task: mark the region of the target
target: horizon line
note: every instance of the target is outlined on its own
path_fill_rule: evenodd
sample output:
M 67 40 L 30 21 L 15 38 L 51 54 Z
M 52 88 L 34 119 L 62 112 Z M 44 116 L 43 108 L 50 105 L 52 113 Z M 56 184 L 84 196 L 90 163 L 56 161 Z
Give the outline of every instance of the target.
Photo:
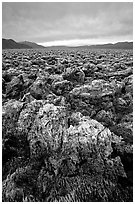
M 124 41 L 124 39 L 120 41 L 116 40 L 98 40 L 82 39 L 76 39 L 72 40 L 57 40 L 45 42 L 39 43 L 37 42 L 38 45 L 41 45 L 46 47 L 59 46 L 73 47 L 86 46 L 98 45 L 109 44 L 115 44 L 121 42 L 133 42 L 133 40 L 125 39 Z
M 91 40 L 89 39 L 82 39 L 66 40 L 57 40 L 46 42 L 40 43 L 26 40 L 22 41 L 24 40 L 18 42 L 11 38 L 6 38 L 2 37 L 2 39 L 11 40 L 13 40 L 18 43 L 28 42 L 33 43 L 37 43 L 35 44 L 40 45 L 46 47 L 55 47 L 59 46 L 72 47 L 89 46 L 101 45 L 108 44 L 114 44 L 122 42 L 132 42 L 133 44 L 133 40 L 129 40 L 127 39 L 119 41 L 115 40 L 113 41 L 109 40 L 111 41 L 108 40 L 108 41 L 101 40 L 94 43 L 95 42 L 91 43 L 93 42 L 90 43 Z

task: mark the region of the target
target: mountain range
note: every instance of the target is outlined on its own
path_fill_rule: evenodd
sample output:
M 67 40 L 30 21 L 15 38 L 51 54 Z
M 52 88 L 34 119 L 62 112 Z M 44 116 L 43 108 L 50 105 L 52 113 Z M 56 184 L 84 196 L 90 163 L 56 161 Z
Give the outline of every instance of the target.
M 34 49 L 39 49 L 46 48 L 44 46 L 36 44 L 37 43 L 26 41 L 21 41 L 23 42 L 19 42 L 20 45 L 20 43 L 28 46 Z
M 45 47 L 37 44 L 33 42 L 24 41 L 20 42 L 17 42 L 12 39 L 6 39 L 2 38 L 2 49 L 46 49 L 44 48 L 49 49 L 66 49 L 70 48 L 70 49 L 74 48 L 85 49 L 133 49 L 133 42 L 119 42 L 114 44 L 110 43 L 106 44 L 90 45 L 82 46 L 71 47 L 65 46 L 57 46 Z
M 27 45 L 19 43 L 18 43 L 11 39 L 2 39 L 2 49 L 30 49 L 31 47 Z
M 45 47 L 32 42 L 25 41 L 21 42 L 17 42 L 11 39 L 6 39 L 2 38 L 2 49 L 40 49 L 45 48 Z
M 87 46 L 81 46 L 79 47 L 85 48 L 89 48 L 89 47 L 93 49 L 133 49 L 133 42 L 119 42 L 114 44 L 110 43 L 106 44 L 102 44 Z

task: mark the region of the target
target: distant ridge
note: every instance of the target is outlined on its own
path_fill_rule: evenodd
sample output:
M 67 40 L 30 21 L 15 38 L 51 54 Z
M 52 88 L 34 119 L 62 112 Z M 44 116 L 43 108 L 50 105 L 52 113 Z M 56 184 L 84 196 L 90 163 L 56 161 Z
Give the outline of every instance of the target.
M 113 43 L 103 44 L 94 45 L 86 46 L 78 46 L 84 48 L 99 49 L 133 49 L 133 42 L 119 42 L 117 43 L 111 44 Z
M 44 49 L 45 47 L 41 45 L 39 45 L 33 42 L 25 41 L 20 42 L 18 43 L 21 44 L 27 45 L 34 49 Z
M 30 46 L 18 43 L 11 39 L 4 39 L 3 37 L 2 42 L 2 49 L 31 49 L 31 47 Z
M 49 46 L 45 48 L 52 49 L 61 49 L 59 50 L 66 49 L 133 49 L 133 42 L 118 42 L 116 43 L 112 44 L 114 43 L 102 44 L 92 45 L 76 46 Z
M 33 42 L 24 41 L 22 42 L 17 42 L 11 39 L 6 39 L 2 38 L 2 49 L 46 49 L 44 48 L 49 49 L 72 49 L 76 48 L 83 49 L 133 49 L 133 42 L 119 42 L 112 44 L 113 43 L 103 44 L 92 45 L 78 46 L 73 46 L 75 47 L 67 46 L 55 46 L 45 47 L 41 45 L 39 45 Z

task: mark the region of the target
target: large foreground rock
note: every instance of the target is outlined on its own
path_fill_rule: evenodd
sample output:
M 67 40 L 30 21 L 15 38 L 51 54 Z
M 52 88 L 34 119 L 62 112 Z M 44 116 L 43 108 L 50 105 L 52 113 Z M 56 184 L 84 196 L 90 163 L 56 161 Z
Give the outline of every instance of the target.
M 28 135 L 28 139 L 30 144 L 31 154 L 32 155 L 38 156 L 38 150 L 42 153 L 48 149 L 50 149 L 50 151 L 55 151 L 60 148 L 63 142 L 66 135 L 65 130 L 66 132 L 66 117 L 65 108 L 61 106 L 55 106 L 52 104 L 43 104 L 42 101 L 38 101 L 40 102 L 34 102 L 29 105 L 21 114 L 18 121 L 19 125 L 19 130 L 21 131 L 25 131 L 29 130 Z
M 37 201 L 56 201 L 76 202 L 89 201 L 123 201 L 132 200 L 131 192 L 132 188 L 127 185 L 127 177 L 120 156 L 115 155 L 113 158 L 111 156 L 113 152 L 113 147 L 121 146 L 122 138 L 117 136 L 108 129 L 96 121 L 84 116 L 80 113 L 76 113 L 71 116 L 70 123 L 68 123 L 66 110 L 64 106 L 57 106 L 48 103 L 44 104 L 42 100 L 37 102 L 31 102 L 35 106 L 29 105 L 29 110 L 28 108 L 20 115 L 18 125 L 19 130 L 24 131 L 26 129 L 30 130 L 27 133 L 30 149 L 30 157 L 32 160 L 37 162 L 37 167 L 35 166 L 18 168 L 14 174 L 8 176 L 6 180 L 3 181 L 3 196 L 5 201 L 26 201 L 30 200 Z M 30 187 L 30 180 L 33 184 L 33 188 Z M 34 119 L 30 119 L 30 112 L 31 114 Z M 29 190 L 25 189 L 26 185 Z M 122 181 L 126 181 L 126 185 Z

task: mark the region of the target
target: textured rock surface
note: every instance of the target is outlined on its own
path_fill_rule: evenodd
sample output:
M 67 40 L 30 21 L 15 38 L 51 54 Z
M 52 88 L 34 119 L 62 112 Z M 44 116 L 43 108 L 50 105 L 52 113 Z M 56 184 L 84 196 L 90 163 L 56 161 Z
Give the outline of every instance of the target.
M 28 135 L 28 139 L 30 143 L 30 148 L 32 156 L 33 155 L 38 156 L 38 148 L 41 152 L 47 150 L 48 148 L 51 152 L 53 151 L 57 151 L 59 148 L 60 150 L 63 142 L 64 142 L 66 135 L 66 124 L 65 120 L 66 120 L 65 108 L 60 106 L 55 106 L 52 104 L 46 104 L 41 108 L 40 108 L 38 113 L 36 117 L 32 127 Z M 41 150 L 40 148 L 41 145 Z
M 55 82 L 52 84 L 52 89 L 55 94 L 60 95 L 66 94 L 70 91 L 72 90 L 73 86 L 73 85 L 70 81 L 64 80 L 65 81 Z
M 3 137 L 9 132 L 15 131 L 17 120 L 18 122 L 19 115 L 22 109 L 24 104 L 23 103 L 18 101 L 14 99 L 12 99 L 10 100 L 4 104 L 2 111 L 2 123 L 3 133 Z
M 33 84 L 30 89 L 30 93 L 34 98 L 38 100 L 45 99 L 46 99 L 46 97 L 49 93 L 49 91 L 45 83 L 42 79 L 37 79 Z
M 8 83 L 6 87 L 6 93 L 9 98 L 18 98 L 20 96 L 21 92 L 23 89 L 23 84 L 24 84 L 22 75 L 16 77 L 14 77 L 11 82 Z
M 91 99 L 99 99 L 105 96 L 112 96 L 114 95 L 121 90 L 122 86 L 122 83 L 117 83 L 114 81 L 113 81 L 110 83 L 106 82 L 108 81 L 102 80 L 94 80 L 88 85 L 84 85 L 77 88 L 74 88 L 71 93 L 74 97 L 85 97 L 85 93 L 87 93 L 86 97 L 90 98 Z
M 2 200 L 5 202 L 133 202 L 133 55 L 132 51 L 120 50 L 77 50 L 69 49 L 67 50 L 21 50 L 3 51 L 2 68 L 2 140 Z
M 79 69 L 75 69 L 67 68 L 66 73 L 63 74 L 63 78 L 67 80 L 71 81 L 75 83 L 75 82 L 78 83 L 83 83 L 84 81 L 85 75 L 83 71 Z

